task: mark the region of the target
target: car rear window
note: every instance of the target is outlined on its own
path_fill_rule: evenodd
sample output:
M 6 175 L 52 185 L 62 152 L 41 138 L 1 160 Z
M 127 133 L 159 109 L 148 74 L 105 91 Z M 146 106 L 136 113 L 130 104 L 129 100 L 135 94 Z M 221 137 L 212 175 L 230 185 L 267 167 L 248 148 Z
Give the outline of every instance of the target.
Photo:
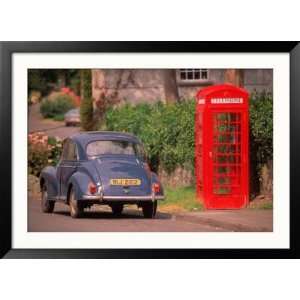
M 96 141 L 90 142 L 87 146 L 86 151 L 87 155 L 91 158 L 96 157 L 100 155 L 110 154 L 113 155 L 135 155 L 144 160 L 145 156 L 143 148 L 140 144 L 127 141 L 106 140 L 102 140 L 100 141 Z

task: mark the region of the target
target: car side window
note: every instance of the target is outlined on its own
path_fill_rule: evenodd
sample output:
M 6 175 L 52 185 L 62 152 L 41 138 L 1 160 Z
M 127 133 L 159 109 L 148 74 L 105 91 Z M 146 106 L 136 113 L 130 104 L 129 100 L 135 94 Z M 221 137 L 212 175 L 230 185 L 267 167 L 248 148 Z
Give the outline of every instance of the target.
M 67 140 L 64 144 L 62 158 L 62 160 L 73 161 L 77 160 L 77 148 L 75 143 L 69 140 Z
M 63 145 L 63 149 L 61 159 L 62 161 L 66 160 L 68 148 L 69 141 L 67 140 L 65 141 L 64 141 Z

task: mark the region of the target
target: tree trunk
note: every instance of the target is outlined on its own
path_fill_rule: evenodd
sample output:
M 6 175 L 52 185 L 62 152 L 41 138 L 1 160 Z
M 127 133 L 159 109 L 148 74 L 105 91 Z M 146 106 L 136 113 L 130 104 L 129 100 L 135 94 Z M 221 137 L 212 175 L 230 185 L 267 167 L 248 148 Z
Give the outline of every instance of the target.
M 260 194 L 265 196 L 266 198 L 271 199 L 272 199 L 273 189 L 273 162 L 274 161 L 270 160 L 262 166 L 260 174 Z
M 166 69 L 162 71 L 163 73 L 163 81 L 165 97 L 166 103 L 174 103 L 178 101 L 179 99 L 178 89 L 177 85 L 176 76 L 176 70 L 172 69 Z
M 243 87 L 244 85 L 244 71 L 240 69 L 226 69 L 225 74 L 225 82 L 228 83 L 232 84 L 239 87 Z

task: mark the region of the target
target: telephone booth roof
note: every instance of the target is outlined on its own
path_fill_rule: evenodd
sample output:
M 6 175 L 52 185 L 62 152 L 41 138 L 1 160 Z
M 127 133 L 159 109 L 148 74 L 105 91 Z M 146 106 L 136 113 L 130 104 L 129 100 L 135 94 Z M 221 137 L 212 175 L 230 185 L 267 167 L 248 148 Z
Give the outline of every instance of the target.
M 241 88 L 228 84 L 223 84 L 221 85 L 215 85 L 204 88 L 199 91 L 196 95 L 197 103 L 201 105 L 209 104 L 212 105 L 219 104 L 244 105 L 248 105 L 248 99 L 249 93 L 245 89 Z

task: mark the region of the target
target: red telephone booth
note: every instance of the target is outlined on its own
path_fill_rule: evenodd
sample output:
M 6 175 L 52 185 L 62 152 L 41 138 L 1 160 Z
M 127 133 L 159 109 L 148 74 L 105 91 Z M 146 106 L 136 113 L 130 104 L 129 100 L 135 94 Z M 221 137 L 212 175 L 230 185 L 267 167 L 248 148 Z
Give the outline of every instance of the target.
M 208 87 L 199 91 L 196 96 L 197 101 L 195 119 L 195 166 L 197 198 L 203 201 L 206 209 L 236 209 L 244 207 L 248 204 L 249 198 L 249 172 L 248 145 L 249 141 L 248 132 L 248 119 L 249 115 L 248 102 L 248 94 L 246 90 L 227 84 Z

